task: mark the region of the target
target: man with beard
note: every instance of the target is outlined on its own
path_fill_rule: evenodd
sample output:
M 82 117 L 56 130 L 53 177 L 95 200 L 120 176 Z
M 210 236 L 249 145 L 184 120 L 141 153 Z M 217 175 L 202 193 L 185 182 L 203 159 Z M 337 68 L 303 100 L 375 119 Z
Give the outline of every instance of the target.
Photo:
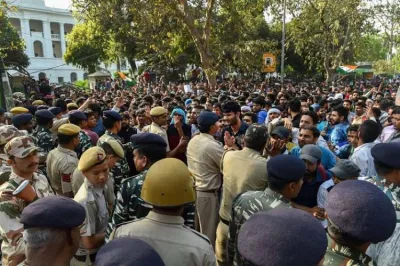
M 310 144 L 317 145 L 317 147 L 321 150 L 322 154 L 321 159 L 321 164 L 323 165 L 325 169 L 329 169 L 335 166 L 336 162 L 336 157 L 333 153 L 333 152 L 328 149 L 324 147 L 318 145 L 318 138 L 319 140 L 320 133 L 316 127 L 309 125 L 303 125 L 300 129 L 299 133 L 298 140 L 299 147 L 297 147 L 293 148 L 290 152 L 290 154 L 296 157 L 301 157 L 301 151 L 303 147 Z
M 346 110 L 348 110 L 349 114 L 348 112 L 348 122 L 351 124 L 356 114 L 350 110 L 352 110 L 352 101 L 348 99 L 346 99 L 343 101 L 343 105 Z
M 226 127 L 222 130 L 222 137 L 223 135 L 222 141 L 223 145 L 225 145 L 229 148 L 233 148 L 240 151 L 243 147 L 243 142 L 244 136 L 248 127 L 249 126 L 241 121 L 241 109 L 238 103 L 233 101 L 225 103 L 222 107 L 223 112 L 225 121 L 230 125 Z
M 141 108 L 136 111 L 136 118 L 137 124 L 135 128 L 137 132 L 138 133 L 142 133 L 144 128 L 147 124 L 146 113 L 145 109 Z
M 200 133 L 197 122 L 197 119 L 200 114 L 204 109 L 204 107 L 199 105 L 195 105 L 188 113 L 188 123 L 191 127 L 191 130 L 192 136 L 196 134 Z
M 37 173 L 39 164 L 39 159 L 37 149 L 30 137 L 24 136 L 14 138 L 5 145 L 5 152 L 8 158 L 7 163 L 12 167 L 12 171 L 9 180 L 0 187 L 0 221 L 1 233 L 3 241 L 2 246 L 2 261 L 3 265 L 17 265 L 25 259 L 25 243 L 22 236 L 23 230 L 23 226 L 20 221 L 21 214 L 23 210 L 31 201 L 18 195 L 13 196 L 13 192 L 26 180 L 30 181 L 29 183 L 35 192 L 38 198 L 46 197 L 54 194 L 45 176 Z
M 400 107 L 398 106 L 396 106 L 393 110 L 391 119 L 394 131 L 391 135 L 391 136 L 387 138 L 385 142 L 387 143 L 390 142 L 400 142 Z
M 122 138 L 123 142 L 123 144 L 131 142 L 130 141 L 130 137 L 133 135 L 137 134 L 137 129 L 133 127 L 130 126 L 130 116 L 127 112 L 122 116 L 121 129 L 118 133 L 118 136 Z M 127 152 L 126 155 L 126 159 L 128 163 L 130 171 L 130 175 L 134 175 L 137 174 L 133 161 L 133 156 L 131 152 Z
M 357 102 L 355 105 L 355 115 L 351 123 L 353 125 L 361 125 L 364 121 L 368 119 L 368 118 L 365 111 L 366 105 L 364 102 Z
M 352 125 L 348 127 L 347 132 L 347 138 L 348 144 L 346 144 L 341 147 L 337 150 L 336 155 L 341 159 L 348 159 L 352 155 L 354 151 L 358 146 L 358 135 L 359 125 Z
M 334 127 L 332 131 L 330 136 L 330 140 L 331 150 L 335 150 L 347 143 L 347 136 L 346 132 L 349 125 L 347 122 L 348 111 L 342 106 L 337 106 L 332 109 L 332 111 L 330 115 L 330 122 Z
M 308 144 L 303 147 L 301 151 L 300 157 L 306 165 L 306 172 L 303 179 L 303 184 L 297 197 L 292 199 L 291 203 L 292 207 L 308 212 L 317 218 L 321 220 L 325 220 L 325 211 L 317 205 L 317 196 L 320 185 L 331 178 L 330 176 L 321 163 L 322 153 L 321 149 L 317 146 L 313 144 Z
M 299 124 L 299 128 L 301 128 L 304 126 L 315 126 L 318 122 L 318 116 L 315 112 L 311 111 L 306 111 L 301 114 L 300 122 Z M 296 128 L 292 128 L 292 133 L 293 143 L 298 144 L 298 139 L 300 130 Z M 327 143 L 324 138 L 320 135 L 317 141 L 316 145 L 326 148 L 329 148 Z

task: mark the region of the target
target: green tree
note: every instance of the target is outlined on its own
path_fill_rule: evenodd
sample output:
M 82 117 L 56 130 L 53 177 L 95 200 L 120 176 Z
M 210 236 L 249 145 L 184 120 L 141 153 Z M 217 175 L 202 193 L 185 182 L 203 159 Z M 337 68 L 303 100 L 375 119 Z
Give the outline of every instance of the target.
M 234 48 L 239 52 L 243 52 L 243 48 L 254 47 L 261 51 L 270 46 L 265 44 L 262 39 L 246 38 L 246 34 L 253 36 L 249 30 L 250 20 L 254 18 L 258 19 L 263 16 L 265 1 L 257 0 L 252 1 L 244 0 L 195 0 L 191 1 L 183 0 L 150 0 L 146 1 L 136 0 L 127 1 L 121 0 L 110 1 L 106 0 L 73 0 L 73 4 L 81 17 L 87 20 L 95 21 L 106 30 L 111 29 L 123 38 L 114 38 L 119 43 L 123 43 L 127 36 L 131 36 L 130 40 L 132 45 L 131 54 L 144 58 L 155 53 L 162 53 L 162 58 L 182 59 L 183 54 L 194 46 L 198 55 L 188 58 L 188 60 L 198 58 L 210 84 L 216 84 L 216 75 L 226 54 L 221 47 L 231 41 L 231 46 L 225 49 Z M 229 58 L 231 63 L 248 61 L 256 52 L 249 51 L 246 57 Z M 219 35 L 223 29 L 231 29 L 229 37 L 223 42 Z M 106 18 L 103 14 L 107 10 Z M 235 35 L 241 38 L 234 39 Z M 233 31 L 233 25 L 237 26 Z M 262 53 L 260 51 L 259 59 Z
M 378 28 L 382 30 L 384 35 L 385 43 L 389 54 L 389 58 L 393 57 L 394 48 L 400 43 L 400 2 L 397 0 L 376 0 L 376 3 L 373 8 L 374 14 L 373 18 L 374 18 L 378 25 Z
M 13 68 L 23 73 L 28 74 L 25 69 L 29 64 L 29 57 L 25 53 L 25 46 L 24 42 L 20 37 L 17 31 L 11 24 L 6 13 L 6 9 L 0 8 L 0 58 L 3 58 L 6 67 Z
M 362 33 L 365 31 L 367 24 L 366 18 L 368 14 L 364 9 L 363 0 L 350 0 L 346 1 L 328 0 L 302 0 L 298 1 L 290 1 L 288 7 L 288 13 L 292 16 L 292 20 L 288 24 L 288 46 L 294 47 L 295 51 L 305 59 L 310 67 L 315 67 L 318 69 L 323 69 L 326 74 L 326 81 L 331 81 L 335 76 L 335 72 L 337 68 L 343 60 L 346 52 L 356 45 Z
M 367 35 L 362 36 L 358 44 L 355 49 L 354 54 L 355 52 L 354 59 L 357 62 L 374 62 L 380 60 L 385 60 L 389 51 L 387 47 L 384 43 L 384 39 L 378 35 Z
M 97 66 L 102 62 L 108 60 L 107 54 L 108 44 L 109 44 L 105 38 L 107 37 L 95 23 L 88 20 L 86 23 L 77 24 L 73 29 L 67 36 L 67 40 L 68 44 L 66 51 L 64 55 L 64 59 L 67 63 L 71 63 L 82 68 L 87 69 L 91 72 L 95 72 Z

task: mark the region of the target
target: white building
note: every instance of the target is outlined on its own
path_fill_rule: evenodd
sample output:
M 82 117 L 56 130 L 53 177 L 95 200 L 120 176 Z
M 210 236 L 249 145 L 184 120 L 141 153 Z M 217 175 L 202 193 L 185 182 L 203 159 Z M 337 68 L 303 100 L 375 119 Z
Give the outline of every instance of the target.
M 26 53 L 30 59 L 30 64 L 27 69 L 31 76 L 37 79 L 48 78 L 51 83 L 72 82 L 82 79 L 87 79 L 88 73 L 83 69 L 78 68 L 71 65 L 67 65 L 63 59 L 63 55 L 66 50 L 66 35 L 71 32 L 73 27 L 77 22 L 72 15 L 72 11 L 55 8 L 46 7 L 44 0 L 14 0 L 11 4 L 17 7 L 17 11 L 9 12 L 8 15 L 12 24 L 17 30 L 25 42 L 26 48 Z M 107 69 L 112 73 L 116 70 L 116 65 L 114 64 Z

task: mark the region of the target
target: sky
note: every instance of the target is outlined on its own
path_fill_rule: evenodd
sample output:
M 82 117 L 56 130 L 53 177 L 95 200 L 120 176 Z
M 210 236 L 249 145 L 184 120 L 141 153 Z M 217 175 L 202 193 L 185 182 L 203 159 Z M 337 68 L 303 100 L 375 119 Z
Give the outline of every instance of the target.
M 46 6 L 51 7 L 66 9 L 69 8 L 72 2 L 71 0 L 45 0 L 45 2 Z

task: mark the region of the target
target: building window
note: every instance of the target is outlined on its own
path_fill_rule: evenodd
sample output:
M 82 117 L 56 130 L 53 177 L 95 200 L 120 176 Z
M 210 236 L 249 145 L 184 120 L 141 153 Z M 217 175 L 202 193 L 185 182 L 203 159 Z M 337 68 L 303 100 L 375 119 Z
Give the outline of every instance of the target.
M 43 47 L 42 43 L 39 41 L 35 41 L 34 44 L 34 51 L 35 57 L 42 57 L 44 56 Z
M 83 75 L 83 79 L 86 80 L 88 80 L 88 73 L 84 73 Z
M 73 72 L 70 74 L 71 83 L 75 83 L 73 82 L 77 81 L 77 73 Z
M 64 82 L 64 78 L 62 77 L 58 77 L 58 83 L 63 83 Z

